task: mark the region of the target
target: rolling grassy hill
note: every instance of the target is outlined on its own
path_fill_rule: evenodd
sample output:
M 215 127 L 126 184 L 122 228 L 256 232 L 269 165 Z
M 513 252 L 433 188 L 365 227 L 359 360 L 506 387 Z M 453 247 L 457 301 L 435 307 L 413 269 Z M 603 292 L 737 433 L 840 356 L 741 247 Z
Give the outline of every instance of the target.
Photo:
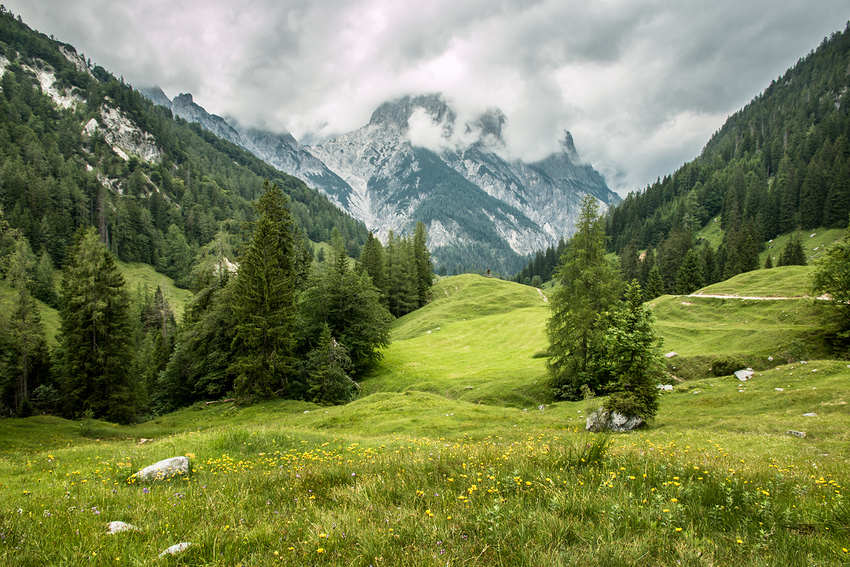
M 0 560 L 9 565 L 146 565 L 167 547 L 184 540 L 193 544 L 186 552 L 160 561 L 165 565 L 624 565 L 838 565 L 849 561 L 850 510 L 844 494 L 850 481 L 850 416 L 846 410 L 850 369 L 846 361 L 766 362 L 751 381 L 711 376 L 674 382 L 674 391 L 663 394 L 659 415 L 646 430 L 614 437 L 584 433 L 584 416 L 594 402 L 552 402 L 546 387 L 545 359 L 534 356 L 545 348 L 546 301 L 535 288 L 471 275 L 440 279 L 428 306 L 397 321 L 381 367 L 361 379 L 362 396 L 345 406 L 325 407 L 295 401 L 272 401 L 243 408 L 228 402 L 192 407 L 128 428 L 90 420 L 74 422 L 46 416 L 0 421 Z M 653 302 L 665 348 L 682 353 L 668 363 L 705 362 L 720 354 L 763 359 L 789 340 L 808 345 L 818 326 L 810 299 L 752 300 L 666 296 Z M 730 280 L 727 294 L 794 296 L 803 289 L 806 269 L 788 268 Z M 139 483 L 132 474 L 142 466 L 180 453 L 191 457 L 192 474 L 166 482 Z M 106 536 L 107 521 L 128 521 L 141 531 Z

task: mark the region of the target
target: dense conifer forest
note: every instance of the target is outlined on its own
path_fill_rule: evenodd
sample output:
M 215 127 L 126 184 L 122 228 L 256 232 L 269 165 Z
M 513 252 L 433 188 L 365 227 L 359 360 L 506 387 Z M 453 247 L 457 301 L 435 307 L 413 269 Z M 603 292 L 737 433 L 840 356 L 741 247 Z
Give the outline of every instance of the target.
M 649 277 L 655 264 L 662 283 L 661 294 L 692 289 L 695 281 L 710 284 L 759 267 L 758 255 L 777 235 L 820 228 L 842 228 L 847 226 L 850 200 L 850 23 L 847 28 L 824 39 L 821 45 L 771 84 L 740 111 L 734 114 L 711 138 L 698 158 L 640 191 L 629 194 L 622 203 L 607 212 L 608 251 L 618 254 L 625 279 L 637 278 L 645 291 L 649 291 Z M 566 245 L 538 253 L 514 279 L 529 284 L 538 275 L 542 283 L 549 280 Z M 716 248 L 695 238 L 697 232 L 718 217 L 722 232 L 722 242 Z M 776 250 L 777 262 L 800 263 L 806 260 Z M 701 266 L 701 275 L 694 269 L 695 255 Z

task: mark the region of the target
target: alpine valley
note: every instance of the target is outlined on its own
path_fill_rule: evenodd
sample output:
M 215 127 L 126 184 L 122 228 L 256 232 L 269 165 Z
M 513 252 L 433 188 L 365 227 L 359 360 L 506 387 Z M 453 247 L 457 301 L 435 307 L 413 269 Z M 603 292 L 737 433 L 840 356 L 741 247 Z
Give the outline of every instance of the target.
M 620 201 L 593 166 L 581 162 L 570 133 L 565 131 L 560 151 L 532 164 L 508 157 L 502 133 L 507 119 L 499 109 L 490 109 L 469 123 L 461 123 L 448 100 L 437 94 L 405 97 L 379 105 L 365 126 L 315 146 L 300 145 L 290 133 L 280 134 L 242 127 L 237 121 L 210 114 L 186 93 L 171 99 L 158 87 L 139 89 L 142 94 L 181 117 L 249 151 L 277 169 L 304 180 L 385 241 L 391 231 L 398 235 L 411 234 L 417 222 L 425 223 L 429 237 L 428 244 L 435 264 L 454 272 L 492 270 L 509 276 L 519 271 L 527 257 L 571 235 L 580 200 L 589 193 L 598 199 L 605 208 Z M 415 134 L 422 129 L 437 133 L 436 142 L 421 143 Z

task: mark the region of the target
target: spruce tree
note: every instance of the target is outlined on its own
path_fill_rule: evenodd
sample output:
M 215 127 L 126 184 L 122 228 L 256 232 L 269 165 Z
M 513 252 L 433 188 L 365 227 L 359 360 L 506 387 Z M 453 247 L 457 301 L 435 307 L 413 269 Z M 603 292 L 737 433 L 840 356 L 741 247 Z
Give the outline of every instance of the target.
M 10 319 L 7 323 L 8 343 L 3 350 L 7 358 L 5 365 L 0 358 L 0 370 L 4 371 L 2 377 L 3 399 L 18 415 L 25 416 L 30 403 L 30 393 L 35 386 L 40 371 L 44 373 L 49 364 L 45 330 L 35 298 L 29 293 L 32 283 L 31 270 L 34 264 L 34 258 L 25 237 L 20 236 L 16 242 L 14 251 L 9 259 L 6 279 L 17 292 L 17 298 L 13 305 Z
M 418 306 L 421 307 L 425 305 L 429 298 L 429 293 L 433 280 L 433 266 L 431 260 L 430 253 L 427 247 L 427 234 L 425 224 L 419 220 L 416 225 L 412 244 L 416 269 L 416 277 L 418 300 Z
M 393 316 L 400 317 L 417 309 L 419 300 L 418 275 L 414 252 L 407 240 L 397 237 L 390 231 L 385 255 L 387 284 L 388 307 Z
M 644 293 L 644 300 L 647 301 L 657 298 L 665 294 L 664 283 L 661 276 L 660 270 L 657 264 L 651 268 L 647 278 L 647 287 Z
M 551 314 L 547 324 L 550 357 L 549 366 L 554 394 L 557 398 L 580 399 L 583 385 L 601 393 L 605 380 L 600 358 L 606 329 L 603 314 L 617 304 L 622 287 L 618 271 L 606 260 L 606 240 L 604 220 L 599 217 L 597 200 L 588 194 L 582 201 L 581 211 L 571 243 L 564 255 L 557 276 L 561 284 L 550 300 Z
M 370 231 L 367 240 L 362 249 L 358 266 L 358 270 L 367 272 L 370 277 L 374 286 L 380 291 L 382 303 L 387 306 L 387 280 L 385 272 L 385 262 L 383 246 L 378 238 Z
M 78 235 L 77 242 L 62 282 L 60 345 L 66 392 L 66 415 L 77 416 L 89 411 L 96 417 L 121 422 L 132 421 L 136 411 L 137 385 L 134 381 L 134 346 L 129 297 L 123 277 L 118 270 L 112 255 L 101 242 L 96 228 L 91 227 Z
M 348 376 L 347 372 L 351 366 L 351 361 L 347 349 L 332 337 L 329 326 L 325 324 L 319 337 L 317 346 L 307 356 L 308 377 L 307 382 L 307 396 L 310 401 L 324 405 L 340 404 L 349 401 L 355 394 L 359 386 Z
M 828 228 L 841 228 L 846 226 L 848 215 L 850 212 L 850 159 L 847 159 L 841 168 L 835 167 L 834 169 L 837 173 L 834 178 L 825 202 L 823 216 L 823 225 Z
M 612 380 L 608 389 L 612 393 L 605 403 L 605 409 L 612 412 L 616 411 L 629 417 L 637 416 L 646 420 L 655 416 L 658 408 L 658 391 L 656 387 L 663 375 L 664 367 L 660 352 L 660 342 L 652 327 L 653 318 L 650 310 L 643 306 L 643 293 L 638 283 L 634 281 L 627 287 L 625 303 L 611 314 L 609 326 L 604 337 L 604 364 Z
M 802 265 L 806 265 L 805 253 L 804 253 L 802 245 L 802 240 L 799 233 L 791 237 L 779 257 L 779 266 Z
M 638 248 L 638 244 L 636 239 L 632 239 L 629 243 L 623 250 L 619 256 L 619 267 L 621 276 L 624 281 L 630 281 L 633 279 L 639 279 L 639 268 L 640 262 Z
M 340 238 L 334 238 L 332 258 L 324 271 L 315 275 L 300 304 L 302 320 L 302 342 L 315 345 L 326 325 L 335 340 L 346 348 L 351 361 L 351 372 L 356 374 L 364 371 L 376 363 L 382 357 L 380 349 L 389 345 L 389 323 L 393 318 L 380 301 L 380 295 L 367 273 L 358 273 L 351 268 Z
M 715 251 L 710 242 L 706 242 L 702 249 L 700 254 L 703 267 L 703 272 L 705 283 L 705 285 L 710 285 L 719 281 L 717 273 L 717 260 Z
M 680 269 L 677 275 L 677 292 L 681 295 L 688 295 L 700 288 L 704 286 L 703 267 L 696 249 L 691 248 L 687 253 Z
M 292 222 L 286 198 L 276 183 L 271 185 L 267 179 L 263 187 L 263 193 L 255 207 L 258 218 L 253 224 L 251 239 L 240 258 L 233 299 L 232 308 L 236 323 L 233 345 L 235 356 L 232 372 L 236 375 L 235 389 L 238 396 L 245 398 L 268 398 L 287 387 L 293 371 L 295 308 L 294 295 L 295 273 L 295 254 Z

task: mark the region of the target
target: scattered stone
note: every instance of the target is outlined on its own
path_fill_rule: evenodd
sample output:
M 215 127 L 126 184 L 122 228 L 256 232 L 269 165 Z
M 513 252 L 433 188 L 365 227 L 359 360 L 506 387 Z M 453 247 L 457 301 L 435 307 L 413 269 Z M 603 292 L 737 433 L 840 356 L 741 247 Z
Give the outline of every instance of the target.
M 145 444 L 145 443 L 153 441 L 153 439 L 147 438 L 140 438 L 139 445 Z
M 752 368 L 749 368 L 740 370 L 733 372 L 736 378 L 743 382 L 748 380 L 754 376 L 754 372 Z
M 126 531 L 141 531 L 136 527 L 127 523 L 119 521 L 113 521 L 108 524 L 107 529 L 107 534 L 114 534 Z
M 657 388 L 663 391 L 673 391 L 673 386 L 668 384 L 669 385 L 659 385 L 661 384 L 657 385 Z
M 772 361 L 771 362 L 775 359 L 771 356 L 769 356 L 768 359 L 768 361 Z
M 786 432 L 788 433 L 786 434 L 801 438 L 805 438 L 807 436 L 805 432 L 790 430 Z
M 802 415 L 805 417 L 817 417 L 817 414 L 812 412 L 810 413 L 806 413 Z
M 587 417 L 586 430 L 593 432 L 599 432 L 607 429 L 616 432 L 624 432 L 634 430 L 645 422 L 641 417 L 629 417 L 617 412 L 609 412 L 601 408 L 599 408 Z
M 183 552 L 193 544 L 190 542 L 182 542 L 171 546 L 159 554 L 160 559 L 161 558 L 167 555 L 172 555 Z
M 666 353 L 664 356 L 668 358 L 672 358 L 678 355 L 677 354 L 675 351 L 674 351 L 673 351 Z
M 189 473 L 189 459 L 185 456 L 179 456 L 160 461 L 141 470 L 136 473 L 137 477 L 142 480 L 157 480 L 169 478 L 178 475 L 184 475 Z
M 777 387 L 776 389 L 775 387 L 775 391 L 782 392 L 784 392 L 784 388 Z

